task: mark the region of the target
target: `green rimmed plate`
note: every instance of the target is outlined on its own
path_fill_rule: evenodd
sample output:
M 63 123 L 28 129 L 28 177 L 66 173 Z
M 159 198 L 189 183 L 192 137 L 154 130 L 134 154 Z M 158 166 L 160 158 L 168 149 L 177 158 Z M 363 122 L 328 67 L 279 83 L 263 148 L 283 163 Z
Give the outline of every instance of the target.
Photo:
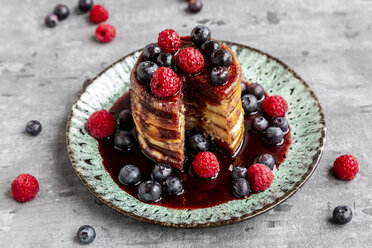
M 97 141 L 86 132 L 85 125 L 87 118 L 95 111 L 103 108 L 108 110 L 120 96 L 130 89 L 130 73 L 141 51 L 137 50 L 114 63 L 98 75 L 93 81 L 80 95 L 72 107 L 67 126 L 67 146 L 72 166 L 86 187 L 99 199 L 114 209 L 131 217 L 144 221 L 165 226 L 192 228 L 211 227 L 229 224 L 253 217 L 266 211 L 283 202 L 297 191 L 308 179 L 314 171 L 320 159 L 324 147 L 326 130 L 324 114 L 318 100 L 307 84 L 290 68 L 279 60 L 265 53 L 247 46 L 224 41 L 237 55 L 242 65 L 243 77 L 251 82 L 261 83 L 270 94 L 277 94 L 282 96 L 288 101 L 289 111 L 287 115 L 291 128 L 292 143 L 288 151 L 286 159 L 275 174 L 275 181 L 268 190 L 251 196 L 242 200 L 235 200 L 210 208 L 190 210 L 179 210 L 143 203 L 125 192 L 114 182 L 102 163 Z

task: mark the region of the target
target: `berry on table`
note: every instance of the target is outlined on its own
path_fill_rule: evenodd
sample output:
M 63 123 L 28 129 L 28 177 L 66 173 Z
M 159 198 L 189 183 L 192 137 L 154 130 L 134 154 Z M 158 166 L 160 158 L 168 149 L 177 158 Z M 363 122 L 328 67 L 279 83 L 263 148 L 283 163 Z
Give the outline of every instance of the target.
M 274 145 L 282 145 L 284 141 L 283 136 L 284 138 L 284 134 L 282 130 L 278 127 L 270 127 L 266 130 L 265 134 L 265 138 L 267 142 L 268 143 Z
M 165 67 L 161 67 L 155 71 L 151 80 L 150 86 L 151 88 L 152 93 L 161 98 L 168 97 L 176 94 L 179 90 L 181 85 L 181 81 L 179 77 L 177 75 L 172 69 Z
M 86 125 L 87 130 L 89 134 L 96 138 L 105 138 L 114 134 L 116 127 L 116 123 L 112 115 L 106 110 L 102 109 L 93 113 L 88 119 Z
M 127 152 L 131 150 L 136 144 L 136 141 L 134 137 L 130 132 L 120 130 L 116 132 L 114 139 L 114 148 L 120 151 L 123 151 Z
M 177 177 L 171 176 L 167 178 L 165 182 L 166 190 L 169 195 L 177 195 L 182 194 L 184 190 L 183 191 L 183 186 L 182 181 Z
M 180 38 L 177 32 L 172 29 L 166 29 L 159 33 L 158 39 L 158 43 L 161 48 L 163 52 L 167 52 L 173 54 L 179 49 L 181 42 Z
M 213 52 L 210 57 L 211 63 L 216 66 L 230 66 L 232 63 L 232 57 L 230 53 L 227 50 L 223 49 L 218 49 Z
M 359 170 L 359 164 L 357 159 L 351 155 L 342 155 L 335 160 L 333 165 L 334 167 L 334 172 L 339 179 L 346 180 L 351 180 L 355 178 Z
M 197 25 L 192 31 L 190 36 L 192 41 L 194 45 L 199 47 L 200 46 L 211 39 L 211 33 L 209 28 L 205 25 Z
M 202 1 L 200 0 L 189 0 L 188 7 L 189 11 L 193 13 L 195 13 L 200 12 L 203 6 Z
M 122 110 L 119 114 L 119 115 L 117 119 L 117 123 L 118 127 L 122 130 L 129 131 L 134 127 L 134 123 L 132 115 L 130 111 L 128 110 Z
M 31 200 L 34 199 L 39 190 L 39 184 L 36 178 L 33 176 L 29 174 L 20 174 L 20 175 L 16 177 L 13 181 L 11 185 L 11 194 L 14 200 L 19 201 L 17 202 L 23 203 Z
M 237 178 L 237 179 L 233 181 L 233 193 L 236 197 L 241 198 L 243 198 L 249 195 L 250 191 L 250 186 L 248 181 L 244 178 Z
M 175 68 L 175 60 L 174 56 L 170 53 L 160 53 L 158 57 L 157 58 L 157 64 L 161 66 L 162 67 L 167 67 L 173 69 Z
M 114 39 L 116 35 L 116 31 L 115 27 L 111 25 L 106 23 L 102 23 L 97 27 L 95 33 L 96 40 L 102 43 L 106 43 L 110 42 Z
M 165 181 L 168 177 L 172 175 L 172 168 L 169 164 L 161 163 L 157 163 L 153 168 L 152 173 L 151 175 L 153 179 L 159 182 L 161 182 Z
M 232 179 L 235 180 L 239 178 L 246 178 L 247 174 L 247 168 L 240 166 L 236 167 L 234 167 L 231 173 Z
M 287 134 L 289 130 L 289 125 L 287 119 L 283 117 L 278 117 L 274 118 L 274 119 L 272 123 L 272 127 L 273 126 L 281 128 L 284 134 Z
M 202 178 L 215 178 L 217 175 L 219 171 L 220 167 L 219 168 L 219 163 L 216 156 L 213 153 L 209 152 L 199 152 L 195 157 L 193 162 L 192 163 L 192 167 L 195 174 Z
M 209 59 L 211 54 L 215 51 L 221 48 L 220 43 L 218 41 L 214 41 L 210 40 L 211 41 L 206 41 L 206 42 L 202 44 L 200 49 L 203 55 L 206 59 Z
M 93 227 L 88 225 L 84 225 L 80 227 L 77 232 L 77 238 L 80 243 L 85 244 L 89 244 L 93 242 L 96 236 L 96 233 Z
M 42 126 L 40 122 L 36 120 L 32 120 L 30 121 L 26 124 L 26 128 L 25 129 L 27 133 L 31 135 L 36 136 L 42 131 Z
M 265 190 L 270 187 L 271 184 L 274 180 L 274 175 L 272 171 L 265 165 L 261 164 L 254 164 L 248 169 L 247 176 L 248 180 L 253 191 L 257 192 L 261 192 Z
M 333 222 L 336 224 L 345 224 L 351 221 L 352 219 L 353 214 L 351 208 L 345 205 L 343 205 L 335 208 L 333 212 Z
M 106 21 L 109 17 L 109 13 L 106 8 L 101 5 L 97 4 L 98 5 L 94 5 L 90 12 L 90 13 L 89 17 L 91 22 L 97 24 Z
M 93 4 L 93 0 L 79 0 L 78 5 L 78 6 L 80 10 L 80 11 L 84 12 L 84 13 L 89 11 L 92 8 Z
M 258 100 L 259 101 L 263 100 L 264 96 L 264 89 L 260 84 L 256 83 L 251 83 L 253 84 L 249 84 L 246 89 L 246 93 L 254 95 Z
M 54 14 L 52 14 L 48 15 L 45 19 L 45 22 L 46 26 L 51 28 L 55 27 L 58 23 L 59 21 L 58 16 Z
M 158 182 L 149 180 L 149 181 L 142 182 L 139 186 L 138 191 L 138 195 L 139 199 L 145 202 L 156 202 L 160 200 L 162 195 L 162 188 L 160 184 Z
M 200 134 L 196 134 L 188 138 L 187 143 L 188 147 L 194 155 L 200 152 L 208 151 L 209 147 L 209 142 L 207 138 L 204 135 Z
M 256 113 L 258 109 L 258 105 L 256 97 L 253 95 L 247 94 L 243 96 L 241 100 L 242 106 L 245 112 L 245 114 L 252 114 Z
M 273 95 L 275 96 L 266 97 L 262 103 L 262 108 L 265 113 L 272 117 L 283 117 L 288 110 L 288 106 L 287 103 L 284 98 L 278 95 Z
M 177 55 L 176 58 L 176 63 L 177 65 L 183 72 L 191 74 L 195 74 L 201 71 L 204 66 L 204 60 L 203 56 L 200 51 L 192 47 L 182 49 Z
M 145 59 L 151 61 L 156 62 L 156 61 L 158 57 L 161 53 L 161 49 L 159 45 L 156 43 L 151 43 L 147 45 L 143 48 L 143 55 Z
M 134 165 L 129 164 L 127 165 L 126 165 L 120 170 L 118 178 L 121 183 L 125 185 L 135 185 L 140 182 L 141 177 L 141 173 L 138 167 Z
M 70 12 L 68 7 L 66 5 L 62 4 L 58 4 L 54 9 L 53 13 L 56 15 L 57 15 L 59 21 L 61 21 L 67 18 L 68 17 Z
M 225 84 L 228 81 L 229 77 L 229 71 L 227 67 L 222 66 L 218 66 L 213 68 L 210 75 L 211 77 L 211 84 L 216 86 L 220 86 Z
M 275 163 L 275 158 L 270 154 L 262 154 L 256 158 L 255 163 L 257 163 L 265 165 L 272 170 L 274 169 Z
M 257 116 L 257 118 L 256 116 L 252 122 L 252 125 L 253 129 L 259 132 L 264 132 L 269 126 L 269 122 L 262 116 Z
M 154 73 L 159 67 L 158 65 L 151 61 L 145 61 L 141 63 L 138 66 L 136 71 L 138 80 L 144 83 L 149 83 Z

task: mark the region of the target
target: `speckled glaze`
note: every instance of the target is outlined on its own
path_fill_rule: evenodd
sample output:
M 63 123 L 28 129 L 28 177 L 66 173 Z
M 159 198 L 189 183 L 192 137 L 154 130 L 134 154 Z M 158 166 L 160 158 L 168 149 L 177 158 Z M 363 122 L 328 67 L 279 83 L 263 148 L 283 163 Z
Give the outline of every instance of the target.
M 242 45 L 230 42 L 223 42 L 235 52 L 241 62 L 244 79 L 262 84 L 269 93 L 281 95 L 288 101 L 289 111 L 287 115 L 291 128 L 292 143 L 288 152 L 287 157 L 275 174 L 275 181 L 268 190 L 251 196 L 247 199 L 233 201 L 210 208 L 191 210 L 179 210 L 147 204 L 140 201 L 120 189 L 103 166 L 97 143 L 85 130 L 85 124 L 88 117 L 95 111 L 103 108 L 108 110 L 118 98 L 130 89 L 130 72 L 140 53 L 138 50 L 126 56 L 109 67 L 98 75 L 91 84 L 79 96 L 72 108 L 67 127 L 67 146 L 72 166 L 86 187 L 99 199 L 116 210 L 139 220 L 166 226 L 190 228 L 211 227 L 229 224 L 253 217 L 266 211 L 281 203 L 296 192 L 308 179 L 315 169 L 320 159 L 324 147 L 326 127 L 323 111 L 316 97 L 305 82 L 289 67 L 277 59 L 258 50 Z

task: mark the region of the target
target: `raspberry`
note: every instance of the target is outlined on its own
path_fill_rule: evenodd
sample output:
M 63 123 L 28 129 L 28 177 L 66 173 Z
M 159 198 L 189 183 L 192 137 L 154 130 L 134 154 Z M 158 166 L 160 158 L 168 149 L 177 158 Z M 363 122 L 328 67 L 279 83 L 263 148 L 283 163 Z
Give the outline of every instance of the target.
M 213 153 L 209 152 L 199 152 L 195 157 L 194 161 L 192 162 L 192 166 L 193 170 L 199 177 L 204 178 L 211 178 L 215 176 L 216 176 L 219 171 L 219 163 L 216 157 Z
M 107 43 L 112 41 L 115 37 L 116 35 L 116 31 L 115 27 L 109 24 L 105 23 L 103 23 L 98 26 L 95 32 L 95 36 L 98 41 L 103 43 Z
M 249 168 L 247 174 L 248 180 L 250 184 L 253 191 L 260 192 L 265 190 L 270 187 L 271 184 L 274 180 L 274 175 L 270 168 L 262 164 L 255 164 L 250 167 Z
M 116 127 L 116 123 L 114 119 L 111 114 L 107 111 L 103 109 L 93 113 L 88 119 L 86 125 L 87 130 L 89 134 L 96 138 L 105 138 L 111 135 L 115 132 Z
M 14 200 L 19 201 L 17 202 L 23 203 L 31 200 L 34 199 L 39 190 L 39 184 L 36 178 L 33 176 L 29 174 L 20 174 L 20 175 L 16 177 L 13 181 L 11 185 L 11 194 Z
M 204 66 L 204 60 L 203 56 L 200 51 L 194 48 L 190 47 L 183 49 L 177 54 L 176 59 L 176 63 L 177 65 L 183 72 L 191 74 L 195 74 L 201 71 L 201 70 Z
M 166 52 L 174 54 L 179 48 L 181 41 L 179 35 L 174 30 L 170 29 L 166 29 L 159 33 L 158 40 L 158 44 L 161 48 L 163 52 Z
M 359 170 L 359 165 L 357 159 L 351 155 L 343 155 L 339 157 L 334 161 L 334 171 L 336 175 L 339 179 L 346 180 L 351 180 L 355 178 Z
M 150 86 L 151 88 L 152 93 L 159 97 L 163 98 L 166 97 L 171 96 L 175 94 L 179 91 L 181 83 L 180 79 L 177 75 L 172 69 L 165 67 L 161 67 L 155 71 L 151 80 Z
M 91 22 L 94 23 L 100 23 L 105 21 L 109 18 L 109 14 L 106 8 L 101 5 L 94 5 L 90 12 L 90 16 L 89 17 Z
M 288 106 L 287 103 L 284 98 L 278 95 L 274 95 L 274 96 L 267 97 L 263 102 L 262 104 L 262 108 L 264 112 L 270 116 L 275 117 L 283 117 L 287 111 L 288 110 Z

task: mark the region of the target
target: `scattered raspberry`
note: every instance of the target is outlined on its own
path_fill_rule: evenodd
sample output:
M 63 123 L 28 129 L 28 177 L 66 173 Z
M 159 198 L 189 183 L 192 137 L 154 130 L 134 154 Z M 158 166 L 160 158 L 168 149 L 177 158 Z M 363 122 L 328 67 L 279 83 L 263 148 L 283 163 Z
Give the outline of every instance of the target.
M 248 180 L 253 191 L 260 192 L 265 190 L 270 187 L 271 184 L 274 180 L 274 175 L 270 168 L 262 164 L 255 164 L 250 167 L 249 168 L 247 174 Z
M 103 23 L 98 26 L 95 32 L 95 36 L 98 41 L 103 43 L 107 43 L 112 41 L 115 37 L 116 35 L 116 31 L 115 27 L 109 24 L 105 23 Z
M 151 80 L 150 87 L 151 87 L 151 91 L 157 96 L 162 98 L 174 95 L 178 92 L 180 88 L 181 82 L 180 78 L 177 75 L 172 69 L 165 67 L 161 67 L 155 71 Z
M 90 16 L 89 17 L 91 22 L 94 23 L 100 23 L 105 21 L 109 18 L 109 14 L 106 8 L 101 5 L 94 5 L 90 12 Z
M 216 157 L 213 153 L 209 152 L 199 152 L 195 157 L 194 161 L 192 162 L 192 166 L 193 170 L 199 177 L 206 178 L 211 178 L 215 176 L 219 171 L 219 163 Z
M 105 138 L 111 135 L 115 132 L 116 127 L 116 123 L 112 115 L 107 111 L 103 109 L 93 113 L 88 119 L 86 125 L 87 130 L 89 134 L 96 138 Z
M 178 49 L 181 43 L 181 41 L 179 35 L 174 30 L 170 29 L 166 29 L 159 33 L 158 40 L 158 44 L 161 48 L 163 52 L 166 52 L 174 54 Z
M 274 96 L 267 97 L 263 102 L 262 104 L 262 108 L 264 112 L 270 116 L 275 117 L 283 117 L 287 111 L 288 110 L 288 106 L 287 103 L 284 98 L 278 95 L 274 95 Z
M 36 178 L 33 176 L 29 174 L 20 174 L 19 176 L 14 179 L 11 185 L 11 194 L 14 200 L 19 201 L 17 202 L 23 203 L 31 200 L 34 199 L 39 190 L 39 184 Z
M 336 175 L 339 179 L 346 180 L 351 180 L 355 178 L 359 170 L 359 165 L 357 159 L 351 155 L 343 155 L 339 157 L 334 161 L 334 171 Z
M 204 66 L 204 60 L 203 56 L 200 51 L 194 48 L 190 47 L 183 49 L 177 54 L 176 59 L 176 63 L 177 65 L 183 72 L 191 74 L 195 74 L 201 71 Z

